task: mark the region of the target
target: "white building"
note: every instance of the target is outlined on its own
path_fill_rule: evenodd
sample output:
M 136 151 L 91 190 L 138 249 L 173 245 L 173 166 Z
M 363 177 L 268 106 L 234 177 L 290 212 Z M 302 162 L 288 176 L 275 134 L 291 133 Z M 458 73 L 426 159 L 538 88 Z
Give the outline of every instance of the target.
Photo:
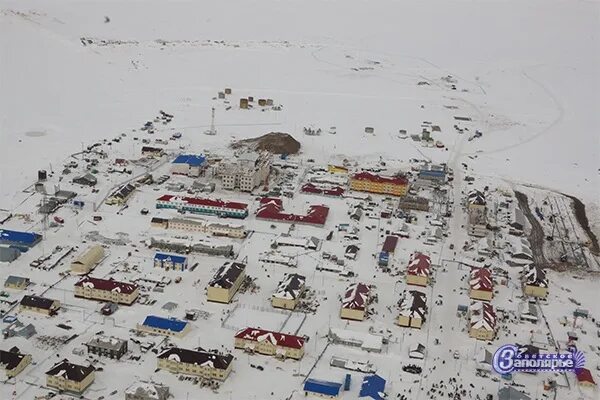
M 221 163 L 217 168 L 217 175 L 222 179 L 222 186 L 224 189 L 233 190 L 237 189 L 246 192 L 251 192 L 259 185 L 267 181 L 269 175 L 272 162 L 270 153 L 266 152 L 255 153 L 255 152 L 241 154 L 235 161 L 229 163 L 225 162 Z

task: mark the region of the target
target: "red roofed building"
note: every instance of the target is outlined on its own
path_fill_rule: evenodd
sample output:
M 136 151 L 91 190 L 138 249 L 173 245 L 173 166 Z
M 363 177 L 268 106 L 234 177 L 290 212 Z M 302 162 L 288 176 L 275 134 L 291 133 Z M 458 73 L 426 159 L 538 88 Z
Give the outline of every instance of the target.
M 392 254 L 394 253 L 399 239 L 397 236 L 387 236 L 384 242 L 382 247 L 382 251 L 387 253 Z
M 302 193 L 316 194 L 325 195 L 323 196 L 341 197 L 344 195 L 345 191 L 341 186 L 335 186 L 331 188 L 322 188 L 315 185 L 311 183 L 305 183 L 301 188 Z
M 340 315 L 342 319 L 347 319 L 363 321 L 364 320 L 370 292 L 370 288 L 364 283 L 353 283 L 347 287 L 342 302 L 342 306 Z
M 139 295 L 139 287 L 135 284 L 122 282 L 110 279 L 105 279 L 86 277 L 75 284 L 75 297 L 85 298 L 90 299 L 108 302 L 130 305 L 136 300 Z
M 409 186 L 408 181 L 405 177 L 385 177 L 365 172 L 360 172 L 352 176 L 350 180 L 350 188 L 354 190 L 382 194 L 387 194 L 397 196 L 402 196 L 406 194 Z
M 273 221 L 292 223 L 305 224 L 323 226 L 326 222 L 329 211 L 329 207 L 322 205 L 311 205 L 306 215 L 300 215 L 284 213 L 283 210 L 283 204 L 280 198 L 267 198 L 261 198 L 259 208 L 256 214 L 256 218 Z
M 469 336 L 481 340 L 491 340 L 495 337 L 496 323 L 497 320 L 495 311 L 492 304 L 478 301 L 471 304 L 469 308 L 470 319 L 469 332 Z
M 579 386 L 590 387 L 594 387 L 597 385 L 596 384 L 591 373 L 591 371 L 585 368 L 580 368 L 576 369 L 576 375 L 578 382 Z
M 290 358 L 300 360 L 304 354 L 304 344 L 305 340 L 303 337 L 265 330 L 258 328 L 252 328 L 248 327 L 237 332 L 235 336 L 235 348 L 242 349 L 246 351 L 269 355 L 273 355 L 280 358 Z
M 407 284 L 421 286 L 427 286 L 430 278 L 431 272 L 431 261 L 430 257 L 420 252 L 416 252 L 411 255 L 407 269 L 406 276 Z
M 199 214 L 216 215 L 222 217 L 240 218 L 243 219 L 247 217 L 248 213 L 248 207 L 246 203 L 232 202 L 227 202 L 220 200 L 216 200 L 192 197 L 180 197 L 173 195 L 163 195 L 156 200 L 156 209 L 162 208 L 173 209 Z
M 470 274 L 470 298 L 477 300 L 491 301 L 493 297 L 493 283 L 490 270 L 486 268 L 472 268 Z

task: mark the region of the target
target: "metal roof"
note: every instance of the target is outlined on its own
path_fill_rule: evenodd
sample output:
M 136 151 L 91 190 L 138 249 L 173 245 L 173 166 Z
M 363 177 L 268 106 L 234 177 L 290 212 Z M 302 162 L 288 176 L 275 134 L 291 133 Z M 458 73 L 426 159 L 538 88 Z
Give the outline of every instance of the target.
M 161 329 L 176 332 L 180 332 L 184 330 L 187 325 L 187 322 L 179 320 L 175 318 L 166 318 L 152 315 L 148 315 L 145 319 L 142 325 L 153 328 Z
M 310 378 L 305 381 L 303 390 L 308 392 L 312 392 L 325 395 L 332 396 L 338 396 L 341 390 L 342 383 L 326 381 L 324 381 Z
M 32 246 L 38 243 L 42 238 L 42 236 L 36 233 L 30 232 L 13 231 L 13 230 L 0 229 L 0 243 L 19 243 L 28 245 Z
M 181 154 L 171 163 L 176 164 L 187 164 L 190 166 L 201 166 L 205 161 L 206 160 L 204 156 L 200 155 L 187 155 Z
M 364 377 L 359 394 L 359 397 L 369 397 L 375 400 L 382 400 L 385 398 L 381 395 L 384 393 L 386 382 L 387 381 L 378 375 L 374 374 L 375 375 L 369 375 Z
M 155 252 L 154 260 L 165 261 L 171 261 L 176 264 L 182 264 L 186 262 L 187 258 L 187 257 L 179 255 L 157 252 L 156 254 Z

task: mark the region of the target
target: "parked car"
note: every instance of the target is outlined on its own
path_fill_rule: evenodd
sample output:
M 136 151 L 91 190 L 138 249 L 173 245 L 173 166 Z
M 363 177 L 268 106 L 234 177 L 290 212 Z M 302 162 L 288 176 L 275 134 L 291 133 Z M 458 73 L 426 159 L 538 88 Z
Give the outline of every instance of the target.
M 422 368 L 418 366 L 413 364 L 409 364 L 402 367 L 402 369 L 405 373 L 406 372 L 414 374 L 421 374 L 422 370 Z

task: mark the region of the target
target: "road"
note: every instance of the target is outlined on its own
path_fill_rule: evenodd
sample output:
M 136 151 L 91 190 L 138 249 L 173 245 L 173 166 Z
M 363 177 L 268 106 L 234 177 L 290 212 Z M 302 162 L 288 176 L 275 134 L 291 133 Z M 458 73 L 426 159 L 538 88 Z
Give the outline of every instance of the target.
M 515 195 L 519 203 L 520 208 L 529 222 L 532 228 L 529 236 L 534 262 L 542 268 L 548 265 L 548 263 L 544 255 L 543 249 L 545 237 L 543 228 L 537 219 L 532 213 L 529 205 L 527 196 L 523 193 L 515 190 Z

